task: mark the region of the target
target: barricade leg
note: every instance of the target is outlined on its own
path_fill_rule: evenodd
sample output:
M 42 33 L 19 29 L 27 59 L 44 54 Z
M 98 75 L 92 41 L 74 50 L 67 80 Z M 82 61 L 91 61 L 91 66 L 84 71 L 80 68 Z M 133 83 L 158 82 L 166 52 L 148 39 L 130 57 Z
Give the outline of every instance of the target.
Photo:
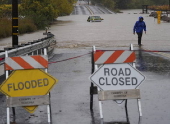
M 10 109 L 11 108 L 7 107 L 7 124 L 10 124 Z
M 125 109 L 126 115 L 127 123 L 129 123 L 129 119 L 127 106 L 127 98 L 125 101 Z
M 10 124 L 10 109 L 11 108 L 7 107 L 7 124 Z M 6 76 L 6 80 L 8 78 L 9 74 L 9 72 L 7 71 L 5 71 Z M 5 53 L 5 57 L 8 57 L 8 51 L 6 49 Z M 8 96 L 6 96 L 6 99 L 8 99 Z
M 142 114 L 141 103 L 140 99 L 137 99 L 138 106 L 139 114 L 139 120 L 138 124 L 141 124 L 142 120 Z
M 51 102 L 51 93 L 49 92 L 50 106 L 49 104 L 50 110 L 50 114 L 51 116 L 50 115 L 51 121 L 52 123 L 52 115 Z
M 93 93 L 94 95 L 93 90 L 94 86 L 92 82 L 91 81 L 90 94 L 90 110 L 93 111 Z M 92 66 L 91 74 L 93 74 L 94 70 L 94 54 L 93 56 L 94 49 L 92 48 L 91 58 L 91 62 Z
M 101 124 L 103 124 L 103 116 L 102 107 L 102 103 L 103 102 L 99 101 L 99 109 L 101 121 Z M 97 64 L 96 66 L 95 64 L 95 70 L 99 69 L 98 68 Z M 97 87 L 98 91 L 100 91 L 99 87 L 98 89 Z
M 101 124 L 105 123 L 103 121 L 103 116 L 102 107 L 102 103 L 103 102 L 99 101 L 99 111 L 101 120 Z M 94 66 L 94 71 L 98 69 L 98 65 L 95 65 L 95 63 L 92 64 L 94 65 L 93 68 Z M 95 52 L 96 50 L 95 46 L 93 46 L 93 50 L 91 51 Z M 96 88 L 98 89 L 99 92 L 100 90 L 100 88 Z M 94 55 L 93 57 L 93 61 L 94 63 Z M 93 53 L 92 52 L 92 54 L 93 54 Z
M 47 105 L 47 113 L 48 119 L 48 123 L 51 124 L 51 120 L 50 111 L 50 107 L 51 106 Z
M 91 83 L 90 92 L 90 110 L 93 111 L 93 83 Z
M 51 117 L 52 119 L 51 112 L 51 105 L 47 105 L 47 113 L 48 119 L 48 123 L 51 124 L 52 122 Z M 44 55 L 47 55 L 47 48 L 44 48 Z M 46 74 L 48 71 L 46 68 L 45 70 Z M 47 94 L 48 95 L 51 93 Z
M 142 116 L 141 102 L 140 99 L 137 99 L 138 108 L 139 114 L 139 120 L 138 124 L 141 124 Z M 133 48 L 133 44 L 130 44 L 130 50 L 135 50 Z M 132 64 L 135 69 L 136 67 L 135 63 L 134 62 L 133 64 Z
M 15 122 L 16 118 L 15 109 L 15 107 L 12 107 L 13 118 L 13 122 Z
M 104 123 L 103 118 L 102 103 L 103 102 L 99 101 L 99 109 L 101 121 L 101 124 L 103 124 Z M 99 91 L 100 91 L 99 87 L 98 90 Z
M 128 50 L 133 50 L 133 44 L 130 44 L 130 49 Z

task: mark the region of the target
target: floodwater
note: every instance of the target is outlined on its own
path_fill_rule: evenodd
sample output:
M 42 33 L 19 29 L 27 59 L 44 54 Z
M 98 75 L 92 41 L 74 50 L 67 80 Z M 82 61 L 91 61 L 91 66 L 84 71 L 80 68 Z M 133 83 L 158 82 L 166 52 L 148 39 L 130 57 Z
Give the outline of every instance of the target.
M 149 17 L 149 14 L 139 14 L 142 10 L 127 10 L 122 12 L 124 13 L 120 14 L 104 14 L 100 15 L 104 20 L 101 22 L 94 23 L 92 22 L 87 22 L 88 15 L 73 15 L 64 17 L 60 17 L 59 16 L 57 25 L 50 28 L 50 29 L 55 35 L 56 33 L 56 38 L 59 46 L 64 47 L 66 47 L 71 44 L 81 46 L 89 46 L 95 45 L 99 47 L 112 47 L 117 46 L 122 47 L 127 46 L 131 43 L 136 44 L 137 42 L 137 35 L 134 36 L 133 32 L 133 28 L 134 24 L 138 19 L 139 16 L 143 16 L 147 26 L 147 35 L 143 34 L 142 44 L 147 46 L 148 49 L 164 49 L 170 45 L 169 39 L 170 39 L 169 31 L 170 29 L 170 24 L 166 22 L 162 22 L 161 24 L 157 24 L 157 20 L 152 17 Z
M 140 87 L 141 93 L 141 101 L 143 117 L 142 118 L 142 124 L 169 124 L 170 120 L 170 110 L 169 106 L 170 100 L 170 75 L 169 68 L 170 70 L 169 51 L 162 55 L 162 52 L 155 52 L 143 51 L 146 50 L 158 50 L 170 51 L 170 23 L 165 22 L 161 22 L 161 24 L 157 24 L 157 20 L 147 14 L 139 14 L 142 10 L 122 10 L 123 13 L 111 14 L 94 14 L 99 15 L 104 19 L 102 22 L 88 22 L 86 21 L 90 13 L 85 11 L 88 11 L 83 8 L 84 12 L 77 15 L 64 16 L 58 18 L 54 25 L 52 25 L 48 31 L 53 33 L 57 41 L 57 45 L 54 51 L 54 57 L 49 61 L 53 62 L 63 60 L 91 52 L 91 48 L 94 44 L 99 49 L 122 50 L 129 50 L 130 43 L 134 44 L 134 47 L 137 59 L 136 67 L 147 77 Z M 54 124 L 66 124 L 70 123 L 75 124 L 100 124 L 100 117 L 97 96 L 94 97 L 94 111 L 90 113 L 89 94 L 90 81 L 88 79 L 91 73 L 91 60 L 90 55 L 84 56 L 59 63 L 54 63 L 49 65 L 49 73 L 56 77 L 60 81 L 51 92 L 52 110 L 53 115 L 52 119 Z M 118 105 L 112 101 L 103 102 L 103 112 L 105 124 L 112 124 L 113 122 L 126 121 L 124 109 L 124 105 Z M 36 123 L 38 124 L 42 124 L 47 121 L 45 108 L 40 107 L 32 116 L 20 109 L 17 110 L 18 123 L 28 122 L 32 124 Z M 147 33 L 143 35 L 142 42 L 142 46 L 138 48 L 137 41 L 137 35 L 133 35 L 133 27 L 139 16 L 143 16 L 147 26 Z M 136 100 L 128 100 L 128 106 L 129 116 L 131 124 L 138 124 L 138 109 Z M 43 37 L 43 31 L 33 33 L 20 36 L 19 37 L 20 42 L 27 42 L 31 40 L 35 40 Z M 0 45 L 2 47 L 10 44 L 11 38 L 6 38 L 1 40 Z M 6 122 L 5 114 L 0 114 L 4 118 L 0 120 L 0 122 Z M 0 110 L 5 111 L 2 105 L 4 106 L 4 99 L 0 107 Z
M 122 10 L 123 13 L 111 14 L 94 14 L 96 15 L 100 15 L 104 20 L 101 22 L 88 22 L 86 21 L 89 15 L 90 15 L 88 11 L 86 15 L 82 15 L 82 13 L 79 14 L 81 15 L 74 15 L 59 17 L 57 19 L 57 23 L 56 21 L 54 25 L 52 25 L 48 31 L 52 32 L 55 36 L 57 40 L 58 44 L 58 47 L 64 48 L 71 47 L 90 47 L 93 45 L 100 47 L 124 47 L 129 46 L 130 43 L 135 44 L 137 43 L 137 35 L 133 35 L 133 27 L 139 16 L 143 16 L 145 22 L 147 26 L 147 31 L 146 35 L 144 34 L 143 33 L 142 44 L 144 45 L 149 49 L 157 49 L 155 50 L 161 49 L 165 50 L 166 48 L 167 50 L 170 45 L 169 41 L 170 37 L 169 33 L 170 29 L 170 23 L 165 22 L 161 22 L 161 24 L 157 24 L 157 20 L 152 17 L 149 17 L 149 14 L 141 14 L 139 13 L 143 10 Z M 45 37 L 41 34 L 46 31 L 39 31 L 37 32 L 19 36 L 19 41 L 20 43 L 24 42 L 28 42 L 43 37 Z M 8 38 L 2 39 L 1 39 L 0 43 L 1 47 L 2 47 L 11 43 L 11 37 Z

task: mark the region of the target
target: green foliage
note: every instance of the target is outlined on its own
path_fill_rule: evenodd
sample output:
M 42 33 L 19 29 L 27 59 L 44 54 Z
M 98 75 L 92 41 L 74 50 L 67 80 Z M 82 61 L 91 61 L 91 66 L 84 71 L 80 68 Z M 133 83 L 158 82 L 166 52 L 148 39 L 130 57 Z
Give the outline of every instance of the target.
M 6 0 L 0 0 L 0 5 L 7 4 L 8 1 Z
M 71 13 L 73 9 L 73 6 L 74 0 L 22 0 L 22 1 L 21 5 L 19 9 L 22 16 L 27 16 L 25 17 L 31 18 L 33 19 L 35 24 L 38 28 L 38 29 L 42 29 L 49 25 L 51 21 L 52 21 L 59 16 L 63 15 L 67 15 Z
M 48 26 L 49 26 L 52 21 L 59 16 L 64 15 L 68 15 L 72 12 L 73 8 L 73 4 L 75 3 L 75 0 L 18 0 L 19 4 L 19 32 L 20 34 L 34 31 L 39 29 L 43 29 Z M 12 29 L 11 25 L 12 25 L 11 19 L 12 15 L 12 8 L 11 4 L 12 0 L 0 0 L 0 38 L 4 37 L 11 36 Z
M 23 0 L 21 5 L 20 6 L 19 11 L 21 15 L 27 18 L 32 18 L 37 27 L 41 29 L 42 28 L 44 28 L 46 22 L 52 18 L 51 16 L 53 15 L 50 13 L 49 12 L 51 8 L 50 7 L 48 3 L 46 7 L 44 4 L 46 4 L 42 2 L 44 1 L 40 2 L 39 0 Z
M 12 0 L 0 0 L 0 5 L 7 4 L 12 4 Z M 18 3 L 22 2 L 20 1 L 22 0 L 18 0 Z
M 25 19 L 19 19 L 19 32 L 20 34 L 32 32 L 37 30 L 37 28 L 33 21 L 34 20 L 32 20 L 28 18 L 23 18 Z
M 12 7 L 13 6 L 9 5 L 3 4 L 5 5 L 0 5 L 0 15 L 1 19 L 3 17 L 11 17 L 12 15 Z
M 6 37 L 11 36 L 11 34 L 12 30 L 11 32 L 12 26 L 11 15 L 12 7 L 10 5 L 2 4 L 4 5 L 0 5 L 0 28 L 1 26 L 0 31 L 0 38 L 2 38 Z M 7 2 L 2 0 L 1 1 L 0 0 L 1 4 Z
M 125 8 L 126 10 L 129 0 L 114 0 L 116 5 L 116 9 L 120 9 Z
M 11 32 L 12 27 L 12 23 L 11 19 L 5 18 L 1 18 L 0 21 L 0 26 L 1 28 L 0 29 L 3 29 L 1 30 L 0 31 L 0 38 L 2 38 L 6 37 L 11 36 L 12 30 Z
M 72 12 L 73 8 L 73 5 L 74 1 L 72 0 L 61 0 L 63 1 L 59 0 L 55 0 L 53 1 L 54 3 L 55 6 L 56 4 L 55 9 L 58 10 L 58 14 L 59 16 L 68 15 Z
M 112 0 L 102 0 L 104 6 L 107 6 L 110 10 L 111 8 L 111 10 L 115 8 L 115 2 Z
M 169 0 L 91 0 L 93 4 L 102 4 L 109 8 L 114 8 L 114 10 L 119 9 L 128 9 L 141 8 L 143 4 L 144 5 L 164 5 L 169 4 Z
M 4 38 L 10 36 L 11 36 L 12 32 L 12 20 L 8 18 L 4 17 L 0 19 L 0 28 L 1 26 L 0 31 L 0 38 Z M 23 19 L 20 18 L 19 21 L 19 34 L 20 34 L 36 31 L 37 29 L 37 28 L 33 21 L 33 20 L 25 18 Z

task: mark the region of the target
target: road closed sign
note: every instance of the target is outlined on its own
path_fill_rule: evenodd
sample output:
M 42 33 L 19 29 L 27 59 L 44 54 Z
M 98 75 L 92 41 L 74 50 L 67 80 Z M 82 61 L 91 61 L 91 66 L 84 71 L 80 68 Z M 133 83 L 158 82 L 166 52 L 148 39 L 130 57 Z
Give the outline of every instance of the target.
M 131 89 L 135 89 L 145 80 L 145 76 L 140 72 L 132 66 L 130 64 L 126 63 L 123 63 L 119 64 L 105 64 L 103 65 L 96 71 L 90 76 L 90 80 L 97 85 L 100 89 L 105 90 L 116 90 Z

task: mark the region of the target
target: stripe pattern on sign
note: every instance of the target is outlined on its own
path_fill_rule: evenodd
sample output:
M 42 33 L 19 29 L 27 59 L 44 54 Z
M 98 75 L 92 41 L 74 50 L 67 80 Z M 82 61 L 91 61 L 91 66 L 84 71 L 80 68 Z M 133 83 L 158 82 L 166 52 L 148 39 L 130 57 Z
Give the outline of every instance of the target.
M 136 59 L 135 52 L 131 51 L 120 50 L 114 51 L 108 51 L 96 50 L 98 51 L 94 52 L 94 60 L 95 64 L 104 64 L 119 63 L 131 63 L 136 61 Z
M 14 70 L 27 69 L 42 68 L 48 68 L 48 56 L 46 55 L 37 55 L 35 56 L 27 56 L 9 57 L 5 58 L 5 70 Z

